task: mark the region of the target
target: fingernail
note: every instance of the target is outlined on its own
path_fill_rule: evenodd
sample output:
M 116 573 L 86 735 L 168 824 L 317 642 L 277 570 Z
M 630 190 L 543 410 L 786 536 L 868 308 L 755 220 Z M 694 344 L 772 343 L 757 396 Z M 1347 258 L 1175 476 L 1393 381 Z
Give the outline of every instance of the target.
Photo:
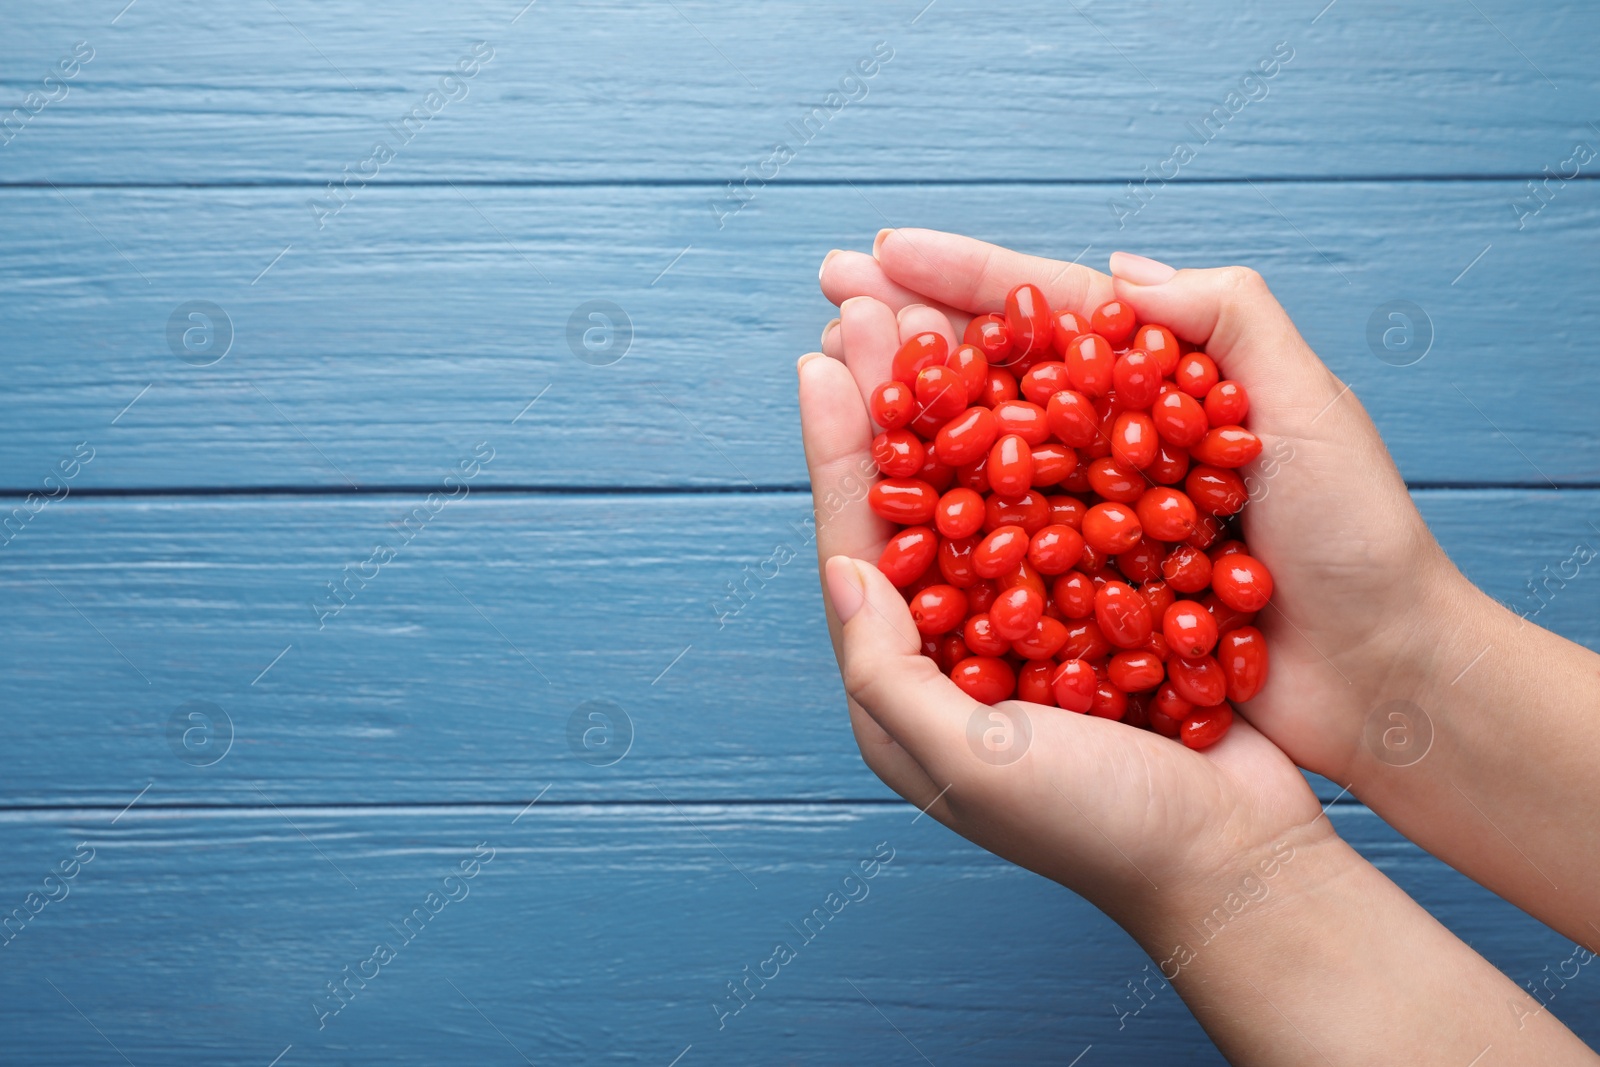
M 879 231 L 875 237 L 873 247 L 873 256 L 877 256 L 886 238 L 894 231 L 889 228 L 884 228 Z
M 830 598 L 835 612 L 841 623 L 846 623 L 860 610 L 865 600 L 864 584 L 859 570 L 853 560 L 841 555 L 829 558 L 826 565 Z
M 1177 272 L 1175 268 L 1155 260 L 1127 252 L 1115 252 L 1111 258 L 1110 266 L 1113 276 L 1136 285 L 1150 286 L 1163 284 L 1175 276 Z
M 841 326 L 841 319 L 836 317 L 830 320 L 825 326 L 821 336 L 821 344 L 825 350 L 827 346 L 830 333 Z
M 821 353 L 813 352 L 809 352 L 800 356 L 797 362 L 797 373 L 803 373 L 803 369 L 807 363 L 815 359 L 824 358 Z
M 824 258 L 819 269 L 819 281 L 820 281 L 828 263 L 833 257 L 839 254 L 840 249 L 835 249 L 829 251 Z

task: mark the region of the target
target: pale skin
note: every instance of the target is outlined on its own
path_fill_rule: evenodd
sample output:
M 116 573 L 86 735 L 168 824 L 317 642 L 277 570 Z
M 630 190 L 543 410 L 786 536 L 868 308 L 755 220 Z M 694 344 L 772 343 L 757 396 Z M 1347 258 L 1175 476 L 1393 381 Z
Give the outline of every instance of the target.
M 968 738 L 994 722 L 923 657 L 905 601 L 874 566 L 891 530 L 858 499 L 817 529 L 827 616 L 849 701 L 850 720 L 866 764 L 897 793 L 977 844 L 1080 893 L 1115 919 L 1149 952 L 1229 1060 L 1237 1064 L 1591 1064 L 1600 1060 L 1533 998 L 1466 946 L 1339 838 L 1297 767 L 1335 780 L 1416 843 L 1590 950 L 1600 948 L 1600 720 L 1600 657 L 1516 617 L 1470 585 L 1437 546 L 1362 405 L 1309 348 L 1258 274 L 1239 268 L 1179 271 L 1137 256 L 1113 255 L 1110 275 L 930 230 L 884 230 L 870 254 L 831 252 L 821 271 L 822 290 L 841 310 L 799 369 L 801 414 L 811 483 L 819 501 L 868 464 L 872 428 L 865 401 L 903 337 L 936 329 L 955 342 L 970 316 L 1000 310 L 1006 293 L 1022 281 L 1041 285 L 1051 306 L 1085 313 L 1114 295 L 1206 350 L 1251 396 L 1250 424 L 1280 465 L 1242 471 L 1269 482 L 1243 515 L 1244 537 L 1277 580 L 1273 603 L 1257 619 L 1273 653 L 1268 681 L 1221 743 L 1202 753 L 1114 722 L 1009 700 L 994 709 L 1032 732 L 1021 757 L 1003 764 L 980 758 Z M 1372 740 L 1368 722 L 1393 700 L 1420 707 L 1433 728 L 1431 748 L 1409 766 Z M 1184 959 L 1174 948 L 1195 942 L 1194 924 L 1245 886 L 1267 887 L 1216 940 Z

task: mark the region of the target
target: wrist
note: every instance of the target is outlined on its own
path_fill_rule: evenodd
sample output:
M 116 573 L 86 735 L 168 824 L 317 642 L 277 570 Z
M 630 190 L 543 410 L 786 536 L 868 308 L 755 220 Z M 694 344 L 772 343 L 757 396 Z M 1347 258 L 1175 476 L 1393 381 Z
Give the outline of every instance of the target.
M 1127 909 L 1105 909 L 1151 956 L 1167 981 L 1173 981 L 1226 931 L 1267 923 L 1269 916 L 1282 910 L 1308 885 L 1320 885 L 1340 878 L 1350 869 L 1366 864 L 1333 830 L 1327 818 L 1320 817 L 1233 852 L 1229 857 L 1179 878 L 1128 903 Z

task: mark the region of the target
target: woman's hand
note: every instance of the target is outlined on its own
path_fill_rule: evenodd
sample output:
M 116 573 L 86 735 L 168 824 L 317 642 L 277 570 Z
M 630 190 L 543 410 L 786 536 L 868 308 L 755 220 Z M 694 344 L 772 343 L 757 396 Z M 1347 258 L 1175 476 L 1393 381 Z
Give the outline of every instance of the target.
M 1209 353 L 1225 377 L 1242 382 L 1251 397 L 1250 428 L 1263 440 L 1263 455 L 1242 471 L 1253 497 L 1241 520 L 1246 540 L 1276 579 L 1273 601 L 1256 617 L 1272 655 L 1268 681 L 1255 698 L 1238 706 L 1244 718 L 1299 765 L 1343 784 L 1413 841 L 1583 944 L 1600 947 L 1600 780 L 1591 771 L 1600 747 L 1600 657 L 1510 614 L 1472 586 L 1443 554 L 1413 504 L 1393 461 L 1359 402 L 1313 353 L 1258 274 L 1240 267 L 1181 271 L 1122 252 L 1111 257 L 1112 277 L 932 230 L 880 232 L 873 257 L 837 252 L 823 266 L 822 289 L 844 302 L 843 324 L 824 335 L 855 369 L 862 361 L 850 348 L 857 290 L 897 303 L 903 328 L 942 321 L 948 330 L 971 314 L 997 311 L 1010 288 L 1027 280 L 1044 285 L 1051 305 L 1086 312 L 1114 295 Z M 857 369 L 864 388 L 883 376 L 886 363 Z
M 913 305 L 898 316 L 876 298 L 848 300 L 842 314 L 844 363 L 816 353 L 803 359 L 799 370 L 802 423 L 817 509 L 819 558 L 824 563 L 829 616 L 859 745 L 869 766 L 902 796 L 984 847 L 1075 889 L 1126 924 L 1135 927 L 1143 914 L 1193 898 L 1208 898 L 1283 841 L 1296 848 L 1333 835 L 1304 779 L 1287 757 L 1246 723 L 1237 723 L 1226 739 L 1202 755 L 1161 736 L 1106 720 L 1013 701 L 986 708 L 963 693 L 925 657 L 904 599 L 873 566 L 891 531 L 846 484 L 870 468 L 871 426 L 865 398 L 883 378 L 901 338 L 928 328 L 950 330 L 944 313 Z M 1108 282 L 1076 267 L 1057 280 L 1104 291 Z
M 1439 548 L 1415 507 L 1380 437 L 1361 405 L 1310 349 L 1259 275 L 1243 267 L 1183 271 L 1121 252 L 1112 258 L 1113 277 L 936 231 L 896 230 L 880 233 L 874 258 L 839 252 L 824 263 L 823 292 L 853 302 L 853 288 L 907 303 L 899 316 L 920 325 L 1001 310 L 1008 289 L 1029 280 L 1044 287 L 1052 307 L 1087 312 L 1114 296 L 1133 305 L 1142 321 L 1158 322 L 1208 351 L 1225 377 L 1243 383 L 1251 399 L 1249 426 L 1263 441 L 1263 454 L 1244 473 L 1253 498 L 1242 518 L 1246 541 L 1274 576 L 1275 594 L 1255 623 L 1266 636 L 1272 660 L 1265 688 L 1240 709 L 1252 724 L 1300 765 L 1347 785 L 1362 751 L 1363 728 L 1374 709 L 1393 700 L 1415 701 L 1431 686 L 1441 625 L 1455 615 L 1465 582 Z

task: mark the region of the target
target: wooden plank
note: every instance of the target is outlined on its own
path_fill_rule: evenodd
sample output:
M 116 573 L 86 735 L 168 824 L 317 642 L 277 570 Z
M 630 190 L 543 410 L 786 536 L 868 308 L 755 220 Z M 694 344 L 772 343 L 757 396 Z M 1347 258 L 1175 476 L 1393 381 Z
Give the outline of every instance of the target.
M 1372 410 L 1405 474 L 1415 482 L 1588 483 L 1600 480 L 1596 431 L 1578 397 L 1600 390 L 1600 367 L 1587 352 L 1600 320 L 1585 270 L 1600 223 L 1600 184 L 1572 182 L 1518 233 L 1512 182 L 1193 186 L 1166 190 L 1120 234 L 1102 211 L 1108 187 L 783 188 L 720 234 L 705 226 L 703 189 L 373 189 L 319 236 L 305 208 L 305 190 L 12 190 L 4 194 L 9 226 L 0 268 L 0 329 L 10 342 L 0 455 L 7 490 L 30 491 L 81 441 L 97 450 L 73 487 L 436 485 L 481 440 L 498 449 L 482 485 L 731 486 L 803 485 L 791 360 L 812 347 L 832 310 L 814 288 L 815 265 L 830 246 L 862 244 L 886 219 L 977 233 L 1016 246 L 1101 263 L 1113 248 L 1130 246 L 1186 263 L 1252 262 L 1266 273 L 1315 346 Z M 568 321 L 592 299 L 620 304 L 631 321 L 631 349 L 618 363 L 595 367 L 575 356 Z M 1395 299 L 1423 307 L 1432 349 L 1414 366 L 1393 366 L 1374 355 L 1368 328 Z M 231 352 L 210 367 L 179 360 L 190 301 L 213 301 L 232 323 Z
M 1173 991 L 1152 978 L 1142 1010 L 1127 988 L 1154 973 L 1133 942 L 1080 898 L 987 854 L 912 811 L 874 806 L 533 809 L 513 824 L 517 808 L 151 812 L 136 807 L 112 826 L 106 813 L 59 812 L 3 817 L 9 859 L 0 875 L 0 902 L 16 907 L 85 842 L 94 857 L 8 942 L 0 982 L 0 1019 L 13 1059 L 37 1065 L 119 1062 L 114 1046 L 133 1063 L 284 1065 L 360 1059 L 397 1064 L 550 1062 L 680 1064 L 768 1061 L 779 1047 L 786 1062 L 961 1063 L 1066 1062 L 1092 1044 L 1094 1063 L 1221 1062 Z M 1573 945 L 1408 844 L 1362 808 L 1335 808 L 1335 828 L 1516 982 L 1535 981 L 1570 955 Z M 1594 977 L 1561 988 L 1549 1008 L 1592 1043 L 1600 1038 Z M 771 958 L 779 940 L 795 953 L 736 1015 L 727 987 Z M 805 941 L 793 931 L 833 893 L 855 896 Z M 369 980 L 351 980 L 340 1010 L 324 984 L 345 981 L 345 966 Z M 873 878 L 844 883 L 861 861 L 880 858 Z M 400 928 L 432 891 L 441 902 Z M 368 964 L 379 941 L 393 950 L 386 963 Z M 458 878 L 462 862 L 478 863 L 472 879 Z
M 1170 158 L 1178 141 L 1197 149 L 1181 176 L 1538 174 L 1589 132 L 1596 73 L 1585 45 L 1600 33 L 1600 13 L 1582 2 L 1545 3 L 1531 20 L 1509 1 L 1393 5 L 1370 0 L 1285 5 L 1259 0 L 1232 4 L 1223 18 L 1209 8 L 1163 7 L 1158 18 L 1130 5 L 1027 3 L 1000 20 L 979 0 L 917 0 L 869 10 L 846 2 L 725 6 L 701 0 L 659 6 L 612 2 L 524 7 L 510 0 L 453 4 L 447 11 L 412 0 L 373 11 L 347 4 L 278 3 L 218 14 L 200 0 L 135 6 L 113 2 L 29 12 L 0 43 L 6 109 L 26 103 L 39 112 L 14 123 L 2 157 L 6 181 L 96 182 L 325 181 L 356 173 L 382 140 L 396 155 L 365 170 L 377 180 L 737 180 L 773 157 L 776 142 L 794 150 L 777 179 L 1137 178 Z M 60 97 L 62 83 L 42 83 L 81 40 L 94 50 Z M 472 77 L 440 84 L 477 41 L 493 49 Z M 876 50 L 893 57 L 869 79 L 843 81 Z M 396 123 L 424 106 L 409 136 L 395 134 Z M 1274 77 L 1244 81 L 1266 61 Z
M 861 763 L 845 723 L 840 686 L 822 625 L 806 524 L 810 501 L 802 495 L 475 496 L 449 505 L 403 540 L 416 497 L 69 500 L 44 510 L 0 555 L 6 610 L 0 634 L 0 749 L 8 754 L 0 804 L 122 805 L 152 782 L 144 803 L 260 804 L 262 782 L 276 803 L 527 801 L 548 786 L 554 799 L 834 799 L 890 796 Z M 1420 492 L 1426 517 L 1467 574 L 1513 607 L 1536 608 L 1524 584 L 1561 572 L 1576 543 L 1599 544 L 1596 492 Z M 1561 586 L 1535 621 L 1600 649 L 1600 590 L 1589 567 Z M 227 731 L 189 718 L 191 700 L 220 706 L 233 730 L 232 748 L 208 767 Z M 588 719 L 587 700 L 610 700 L 620 760 L 611 764 L 606 721 Z M 355 565 L 340 611 L 324 591 Z M 396 550 L 390 562 L 362 567 L 379 544 Z

